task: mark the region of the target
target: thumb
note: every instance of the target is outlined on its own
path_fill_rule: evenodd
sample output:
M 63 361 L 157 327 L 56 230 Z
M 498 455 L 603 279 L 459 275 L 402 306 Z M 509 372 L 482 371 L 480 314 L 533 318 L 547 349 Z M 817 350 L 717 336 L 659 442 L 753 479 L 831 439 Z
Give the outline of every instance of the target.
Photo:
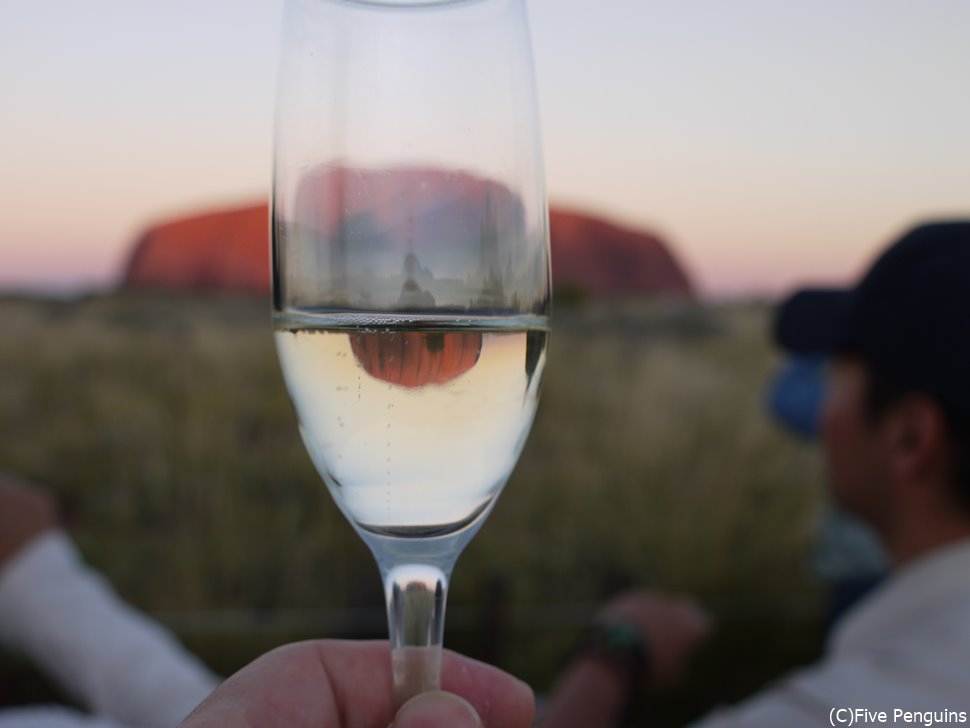
M 397 713 L 391 728 L 483 728 L 482 722 L 472 705 L 458 695 L 441 691 L 419 694 L 405 703 Z

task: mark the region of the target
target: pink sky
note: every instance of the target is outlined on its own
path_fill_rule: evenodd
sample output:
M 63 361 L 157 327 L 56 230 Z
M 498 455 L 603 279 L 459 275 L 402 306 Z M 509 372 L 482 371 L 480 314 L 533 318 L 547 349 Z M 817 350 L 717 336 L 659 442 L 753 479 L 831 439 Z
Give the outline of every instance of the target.
M 954 0 L 857 0 L 852 3 L 778 3 L 760 0 L 643 3 L 638 0 L 617 0 L 606 5 L 570 0 L 528 0 L 539 84 L 550 198 L 660 233 L 672 244 L 706 294 L 775 293 L 807 280 L 843 280 L 859 271 L 879 247 L 919 218 L 970 214 L 970 95 L 970 4 Z M 109 284 L 115 279 L 138 232 L 154 220 L 264 198 L 269 183 L 273 94 L 281 0 L 242 4 L 221 0 L 178 0 L 152 5 L 114 0 L 6 0 L 0 7 L 0 160 L 0 287 L 42 290 Z

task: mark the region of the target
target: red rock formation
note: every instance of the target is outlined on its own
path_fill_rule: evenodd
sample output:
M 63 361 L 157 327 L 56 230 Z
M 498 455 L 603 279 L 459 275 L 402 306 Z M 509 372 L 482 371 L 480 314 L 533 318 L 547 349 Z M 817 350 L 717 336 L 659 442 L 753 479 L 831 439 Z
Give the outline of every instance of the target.
M 685 270 L 674 256 L 669 246 L 652 234 L 621 227 L 601 219 L 579 212 L 552 208 L 550 215 L 550 228 L 552 251 L 553 281 L 556 288 L 571 288 L 599 296 L 632 295 L 659 295 L 683 297 L 693 297 L 693 289 Z
M 206 214 L 166 223 L 150 228 L 136 243 L 123 280 L 125 288 L 163 288 L 265 292 L 269 286 L 268 210 L 265 203 L 242 208 Z M 599 296 L 662 295 L 692 297 L 693 291 L 688 276 L 667 245 L 651 234 L 621 227 L 590 215 L 553 207 L 550 218 L 554 285 Z
M 256 292 L 266 291 L 269 286 L 268 212 L 265 203 L 241 208 L 205 214 L 160 224 L 147 230 L 135 245 L 124 276 L 123 286 L 127 288 L 218 290 Z

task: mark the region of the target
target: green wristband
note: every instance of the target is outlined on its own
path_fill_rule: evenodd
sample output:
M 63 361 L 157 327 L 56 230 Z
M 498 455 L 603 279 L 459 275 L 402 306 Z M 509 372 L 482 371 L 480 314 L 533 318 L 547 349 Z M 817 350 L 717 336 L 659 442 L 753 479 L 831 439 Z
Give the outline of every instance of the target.
M 648 647 L 639 630 L 627 622 L 612 621 L 610 622 L 594 623 L 588 635 L 582 651 L 605 659 L 622 670 L 629 676 L 631 691 L 634 691 L 642 685 L 646 676 L 649 664 L 649 652 Z

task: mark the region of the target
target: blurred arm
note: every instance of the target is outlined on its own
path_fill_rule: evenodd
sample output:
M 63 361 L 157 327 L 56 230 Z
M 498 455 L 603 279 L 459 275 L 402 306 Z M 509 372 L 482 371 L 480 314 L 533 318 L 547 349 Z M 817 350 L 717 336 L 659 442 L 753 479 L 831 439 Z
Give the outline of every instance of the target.
M 575 658 L 558 679 L 551 697 L 541 711 L 540 728 L 580 728 L 592 726 L 617 726 L 628 704 L 630 686 L 627 678 L 604 660 L 590 656 Z
M 124 603 L 101 576 L 83 565 L 71 540 L 59 529 L 46 529 L 0 565 L 0 640 L 22 652 L 94 712 L 126 724 L 169 727 L 177 724 L 217 685 L 217 680 L 200 662 L 181 647 L 169 632 Z
M 619 595 L 604 606 L 593 621 L 600 625 L 622 625 L 625 631 L 637 632 L 646 651 L 647 664 L 645 671 L 636 670 L 633 663 L 596 650 L 582 652 L 571 661 L 557 682 L 542 715 L 541 728 L 581 728 L 616 725 L 623 715 L 635 690 L 639 688 L 655 690 L 673 687 L 680 682 L 689 658 L 710 632 L 712 622 L 708 615 L 691 600 L 666 596 L 644 591 L 631 591 Z

